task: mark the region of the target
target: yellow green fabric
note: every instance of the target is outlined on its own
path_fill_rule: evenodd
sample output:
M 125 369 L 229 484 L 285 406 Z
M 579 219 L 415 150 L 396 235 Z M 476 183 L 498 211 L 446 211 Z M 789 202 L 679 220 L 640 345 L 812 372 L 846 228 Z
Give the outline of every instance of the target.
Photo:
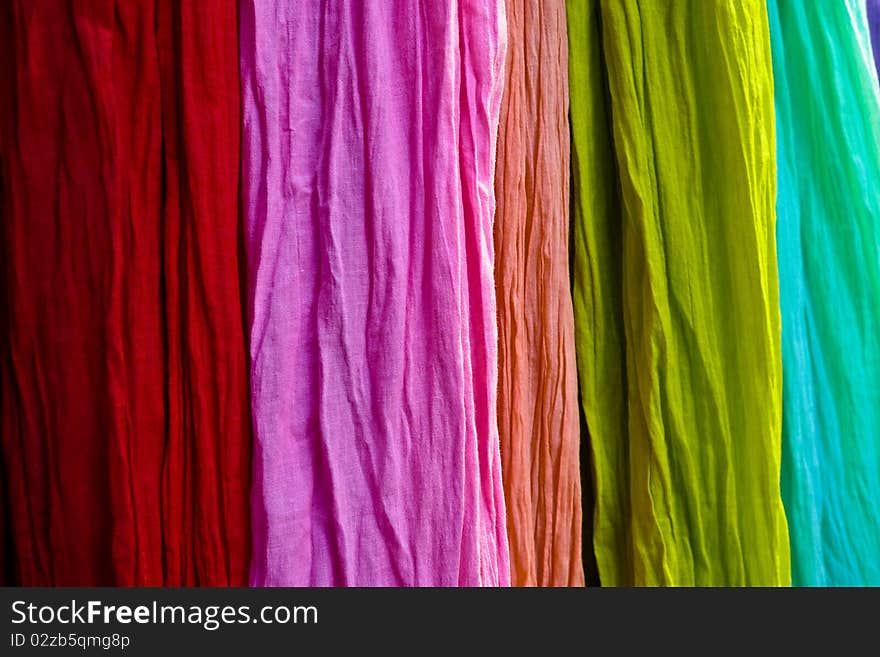
M 602 585 L 790 585 L 790 550 L 780 491 L 782 387 L 778 282 L 775 248 L 775 150 L 773 84 L 767 10 L 764 0 L 568 0 L 573 178 L 573 285 L 578 363 L 583 408 L 589 432 L 595 486 L 594 549 Z

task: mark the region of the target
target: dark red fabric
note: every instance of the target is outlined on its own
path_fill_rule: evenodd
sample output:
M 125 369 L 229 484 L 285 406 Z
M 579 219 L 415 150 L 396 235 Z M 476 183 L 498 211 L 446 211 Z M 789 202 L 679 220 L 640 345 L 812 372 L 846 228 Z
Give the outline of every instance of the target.
M 239 99 L 236 1 L 106 0 L 36 2 L 7 0 L 0 41 L 0 66 L 5 67 L 2 117 L 3 259 L 8 307 L 2 369 L 2 440 L 17 578 L 25 585 L 245 585 L 249 553 L 250 428 L 239 281 L 238 228 Z
M 15 581 L 13 573 L 12 552 L 9 545 L 12 535 L 8 524 L 7 497 L 5 487 L 5 483 L 8 478 L 2 459 L 2 452 L 0 452 L 0 586 L 11 586 L 15 585 Z M 0 312 L 4 312 L 4 307 L 0 305 Z
M 3 457 L 2 443 L 0 443 L 0 586 L 10 586 L 15 584 L 13 574 L 12 553 L 10 549 L 10 543 L 12 536 L 9 524 L 9 514 L 7 508 L 7 501 L 8 497 L 6 489 L 9 478 Z M 3 364 L 5 357 L 4 347 L 8 342 L 6 337 L 8 312 L 6 298 L 5 268 L 0 265 L 0 371 L 2 371 Z M 0 158 L 0 219 L 5 215 L 3 160 Z M 8 89 L 8 82 L 6 78 L 6 67 L 0 66 L 0 94 Z M 0 414 L 3 410 L 2 402 L 3 394 L 4 378 L 0 376 Z M 4 232 L 0 229 L 0 254 L 5 254 Z M 0 23 L 8 18 L 2 6 L 0 6 Z M 0 421 L 0 432 L 5 427 Z

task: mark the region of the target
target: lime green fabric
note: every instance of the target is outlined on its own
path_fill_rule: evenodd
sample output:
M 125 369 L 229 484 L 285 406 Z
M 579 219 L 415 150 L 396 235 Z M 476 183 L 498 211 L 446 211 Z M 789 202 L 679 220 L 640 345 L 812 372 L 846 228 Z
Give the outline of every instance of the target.
M 604 585 L 789 585 L 790 553 L 780 490 L 782 386 L 778 281 L 775 248 L 775 147 L 772 67 L 765 0 L 568 0 L 573 168 L 573 287 L 581 396 L 589 432 L 596 493 L 594 545 L 600 578 Z

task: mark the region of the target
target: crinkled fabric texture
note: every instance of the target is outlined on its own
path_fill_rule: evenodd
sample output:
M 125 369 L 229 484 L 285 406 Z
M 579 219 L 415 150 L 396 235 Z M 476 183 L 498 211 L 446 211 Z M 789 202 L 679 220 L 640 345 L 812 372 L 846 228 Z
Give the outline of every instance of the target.
M 506 37 L 503 0 L 442 0 L 432 3 L 295 0 L 245 0 L 240 9 L 243 104 L 243 189 L 247 228 L 253 413 L 256 436 L 253 500 L 254 542 L 252 585 L 508 585 L 510 574 L 496 413 L 497 343 L 492 224 L 495 207 L 493 176 Z
M 601 580 L 604 585 L 787 585 L 790 581 L 789 544 L 779 486 L 781 451 L 781 385 L 780 326 L 775 245 L 775 154 L 772 69 L 766 7 L 762 0 L 731 3 L 700 0 L 568 0 L 574 176 L 573 283 L 581 391 L 596 478 L 595 551 Z
M 880 77 L 880 0 L 867 0 L 867 12 L 871 37 L 871 41 L 873 49 L 873 53 L 875 60 L 875 66 Z
M 174 3 L 169 0 L 32 2 L 13 0 L 0 7 L 0 67 L 3 85 L 0 118 L 3 209 L 0 219 L 6 309 L 0 369 L 2 456 L 19 585 L 245 585 L 249 558 L 250 426 L 238 259 L 239 106 L 235 2 Z
M 8 506 L 8 494 L 6 490 L 8 477 L 3 457 L 2 442 L 0 442 L 0 586 L 13 586 L 17 583 L 14 574 L 14 555 L 11 548 L 12 536 L 12 531 L 9 525 L 10 517 Z M 5 274 L 4 268 L 0 267 L 0 349 L 4 349 L 7 343 L 5 318 L 8 317 L 8 309 L 5 299 L 6 295 Z M 0 170 L 0 208 L 5 208 L 2 183 L 3 179 L 2 170 Z M 0 229 L 0 252 L 5 253 L 3 231 Z M 5 78 L 0 74 L 0 89 L 7 89 Z M 0 400 L 3 399 L 2 386 L 6 384 L 0 376 Z M 6 356 L 0 350 L 0 359 Z M 0 19 L 4 18 L 4 14 L 0 13 Z
M 873 65 L 864 5 L 861 0 L 821 3 L 804 0 L 770 0 L 778 137 L 778 245 L 783 327 L 784 397 L 783 494 L 790 526 L 794 584 L 819 586 L 880 585 L 880 523 L 876 514 L 880 495 L 880 281 L 880 194 L 880 94 Z
M 0 484 L 0 586 L 11 586 L 15 585 L 16 581 L 13 573 L 14 569 L 12 550 L 10 548 L 10 543 L 12 539 L 12 533 L 8 524 L 9 514 L 6 507 L 7 501 L 7 497 L 4 484 Z M 2 463 L 2 459 L 0 459 L 0 472 L 3 476 L 5 482 L 5 468 Z M 2 311 L 2 306 L 0 306 L 0 311 Z
M 569 152 L 567 42 L 564 0 L 507 0 L 508 44 L 495 185 L 498 206 L 494 226 L 499 343 L 498 416 L 513 584 L 521 586 L 582 586 L 584 582 L 581 548 L 582 532 L 577 387 L 568 252 L 569 226 Z

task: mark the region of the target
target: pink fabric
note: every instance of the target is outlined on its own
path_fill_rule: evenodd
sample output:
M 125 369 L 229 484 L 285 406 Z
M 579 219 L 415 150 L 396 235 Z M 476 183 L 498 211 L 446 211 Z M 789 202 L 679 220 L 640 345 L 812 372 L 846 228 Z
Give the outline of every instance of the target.
M 510 579 L 496 417 L 497 355 L 493 277 L 494 161 L 505 49 L 503 0 L 370 1 L 244 0 L 240 14 L 243 109 L 243 180 L 249 273 L 253 411 L 255 431 L 254 538 L 252 585 L 508 585 Z

